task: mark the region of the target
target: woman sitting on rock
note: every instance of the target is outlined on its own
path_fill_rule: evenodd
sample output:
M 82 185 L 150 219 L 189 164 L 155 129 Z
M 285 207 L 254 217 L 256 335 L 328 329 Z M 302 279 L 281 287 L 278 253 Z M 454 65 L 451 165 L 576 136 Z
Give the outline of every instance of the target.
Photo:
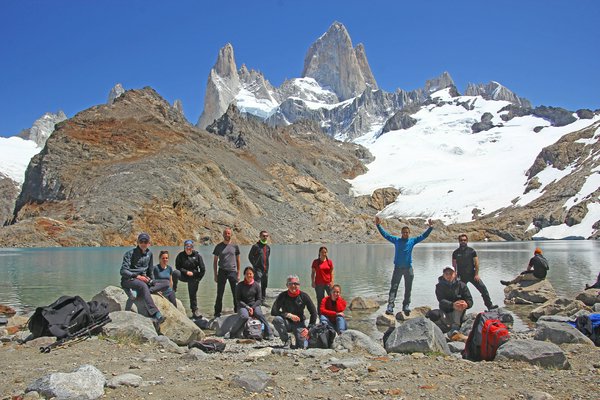
M 172 277 L 173 269 L 168 263 L 169 259 L 169 252 L 165 250 L 159 252 L 159 264 L 155 265 L 153 270 L 154 282 L 150 289 L 151 293 L 160 293 L 172 303 L 177 308 L 176 295 L 172 287 L 173 285 Z
M 331 295 L 324 298 L 320 304 L 320 320 L 322 324 L 327 324 L 333 328 L 339 335 L 346 330 L 347 326 L 344 313 L 347 303 L 341 296 L 341 286 L 336 284 L 337 285 L 333 285 Z
M 261 287 L 259 283 L 254 280 L 254 268 L 249 266 L 244 269 L 244 280 L 238 283 L 235 290 L 235 300 L 237 305 L 238 315 L 239 318 L 231 328 L 230 337 L 233 338 L 238 337 L 242 332 L 246 323 L 251 316 L 261 321 L 265 329 L 264 333 L 267 340 L 272 339 L 272 333 L 268 322 L 264 316 L 261 309 L 262 300 Z

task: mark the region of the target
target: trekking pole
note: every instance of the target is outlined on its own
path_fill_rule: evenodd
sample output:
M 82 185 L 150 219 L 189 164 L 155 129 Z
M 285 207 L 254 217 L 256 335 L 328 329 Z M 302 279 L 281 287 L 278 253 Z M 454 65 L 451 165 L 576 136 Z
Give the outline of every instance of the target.
M 112 321 L 108 315 L 102 319 L 64 338 L 60 339 L 49 345 L 40 347 L 39 349 L 41 353 L 49 353 L 53 347 L 54 348 L 65 346 L 69 342 L 75 343 L 86 339 L 90 337 L 93 332 L 107 324 Z

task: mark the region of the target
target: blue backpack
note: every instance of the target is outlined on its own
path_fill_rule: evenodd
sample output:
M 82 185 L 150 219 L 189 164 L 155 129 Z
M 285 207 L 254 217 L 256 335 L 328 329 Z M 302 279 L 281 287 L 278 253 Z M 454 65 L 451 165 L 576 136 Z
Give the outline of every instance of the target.
M 588 315 L 584 315 L 577 317 L 575 324 L 576 328 L 592 340 L 596 346 L 600 346 L 600 313 L 593 313 Z

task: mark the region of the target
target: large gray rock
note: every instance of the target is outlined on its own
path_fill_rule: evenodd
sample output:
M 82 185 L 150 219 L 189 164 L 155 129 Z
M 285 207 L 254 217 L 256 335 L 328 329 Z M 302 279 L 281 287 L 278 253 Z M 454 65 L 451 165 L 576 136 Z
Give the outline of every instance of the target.
M 430 310 L 431 312 L 431 307 L 427 306 L 420 306 L 412 309 L 409 315 L 407 315 L 403 312 L 402 311 L 398 312 L 395 316 L 396 320 L 401 321 L 406 321 L 410 319 L 420 318 L 421 317 L 425 317 Z
M 594 344 L 590 339 L 577 329 L 571 325 L 565 322 L 543 321 L 537 321 L 534 337 L 535 340 L 546 341 L 546 340 L 558 345 L 565 343 L 575 343 L 586 344 L 594 346 Z
M 550 282 L 546 279 L 539 281 L 524 281 L 516 284 L 510 285 L 504 288 L 505 298 L 505 302 L 517 304 L 521 304 L 544 303 L 549 300 L 556 298 L 556 293 Z
M 369 354 L 377 356 L 383 356 L 387 354 L 386 350 L 379 343 L 360 331 L 350 329 L 339 335 L 337 335 L 334 341 L 333 349 L 340 347 L 352 351 L 356 347 L 361 348 L 368 352 Z
M 394 327 L 396 324 L 396 318 L 392 315 L 382 314 L 376 317 L 376 325 L 379 326 L 390 327 Z
M 360 310 L 371 310 L 379 308 L 379 304 L 375 299 L 371 298 L 355 297 L 350 301 L 349 309 L 353 311 Z
M 431 352 L 441 352 L 447 354 L 451 354 L 450 350 L 446 342 L 445 336 L 437 325 L 427 318 L 422 317 L 410 320 L 397 327 L 389 336 L 385 344 L 385 348 L 388 353 L 409 353 L 420 352 L 424 353 Z
M 582 310 L 589 312 L 590 310 L 584 303 L 578 300 L 575 300 L 564 297 L 560 297 L 549 300 L 540 306 L 531 311 L 529 317 L 535 321 L 544 315 L 555 315 L 572 316 Z
M 129 373 L 118 375 L 110 379 L 106 384 L 107 387 L 112 388 L 116 388 L 120 386 L 135 387 L 139 387 L 143 383 L 143 379 L 141 376 Z
M 55 398 L 63 400 L 72 399 L 96 399 L 104 395 L 104 388 L 106 380 L 101 371 L 91 365 L 82 365 L 74 371 L 70 373 L 52 373 L 36 380 L 27 387 L 26 392 L 34 391 L 46 398 Z
M 263 391 L 267 386 L 275 386 L 275 382 L 272 378 L 270 374 L 264 372 L 259 370 L 251 370 L 247 369 L 241 373 L 234 376 L 230 382 L 230 386 L 241 387 L 245 389 L 250 392 L 258 393 Z
M 600 289 L 588 289 L 581 292 L 576 295 L 575 299 L 581 301 L 586 305 L 591 307 L 595 305 L 596 303 L 600 303 Z
M 130 311 L 137 312 L 137 307 L 121 287 L 113 286 L 108 286 L 93 297 L 92 300 L 93 301 L 103 302 L 107 304 L 109 312 L 120 311 Z
M 567 369 L 571 368 L 563 351 L 556 344 L 534 340 L 528 340 L 516 339 L 510 340 L 501 346 L 498 350 L 495 360 L 499 361 L 504 360 L 511 360 L 522 361 L 548 368 Z
M 169 338 L 178 345 L 186 345 L 195 340 L 202 340 L 205 336 L 204 332 L 191 320 L 164 297 L 157 295 L 152 295 L 154 302 L 166 319 L 160 326 L 160 332 Z
M 136 340 L 140 342 L 147 342 L 158 336 L 155 328 L 151 319 L 130 311 L 116 311 L 109 314 L 111 322 L 104 326 L 103 329 L 104 334 L 113 338 L 126 338 Z

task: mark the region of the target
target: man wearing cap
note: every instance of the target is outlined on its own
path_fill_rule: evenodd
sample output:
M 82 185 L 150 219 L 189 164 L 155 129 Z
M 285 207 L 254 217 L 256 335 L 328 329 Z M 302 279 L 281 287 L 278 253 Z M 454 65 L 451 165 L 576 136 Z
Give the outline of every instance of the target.
M 452 254 L 452 264 L 456 271 L 459 279 L 466 284 L 471 283 L 481 294 L 485 305 L 488 310 L 496 309 L 498 306 L 493 304 L 488 291 L 485 285 L 479 275 L 479 263 L 477 254 L 475 250 L 467 245 L 468 243 L 468 238 L 466 234 L 461 234 L 458 236 L 459 246 Z
M 138 237 L 136 247 L 126 252 L 123 257 L 122 265 L 120 270 L 121 280 L 121 287 L 125 289 L 136 290 L 138 297 L 142 298 L 146 305 L 147 310 L 157 324 L 164 322 L 165 318 L 160 312 L 156 306 L 151 296 L 150 287 L 153 283 L 153 255 L 149 248 L 150 244 L 150 236 L 146 233 L 141 233 Z
M 215 246 L 213 253 L 213 265 L 214 279 L 217 284 L 217 292 L 214 310 L 214 317 L 220 317 L 222 309 L 222 299 L 224 294 L 226 282 L 229 282 L 233 299 L 234 310 L 237 312 L 237 306 L 235 296 L 235 291 L 236 285 L 239 279 L 240 269 L 240 251 L 238 245 L 232 243 L 232 232 L 230 228 L 225 228 L 223 232 L 223 241 Z
M 179 279 L 180 280 L 187 283 L 192 317 L 197 318 L 201 318 L 202 316 L 198 310 L 197 295 L 199 284 L 205 273 L 206 269 L 202 257 L 194 248 L 194 244 L 192 240 L 184 240 L 184 250 L 177 255 L 175 263 L 176 269 L 173 273 L 173 288 L 175 292 L 177 289 Z
M 394 262 L 394 267 L 388 299 L 388 304 L 385 313 L 389 315 L 393 315 L 394 306 L 398 288 L 400 282 L 404 277 L 405 287 L 403 305 L 403 311 L 406 315 L 410 315 L 410 309 L 411 293 L 414 274 L 412 266 L 412 251 L 414 246 L 427 238 L 433 229 L 433 222 L 430 218 L 428 221 L 429 226 L 427 230 L 417 237 L 409 237 L 410 233 L 410 229 L 406 226 L 401 229 L 401 237 L 394 236 L 385 231 L 381 225 L 381 219 L 376 215 L 375 221 L 376 226 L 381 235 L 387 240 L 394 244 L 395 249 Z
M 473 304 L 472 296 L 465 283 L 458 279 L 454 266 L 448 266 L 443 269 L 443 274 L 438 279 L 435 291 L 439 304 L 439 310 L 433 310 L 427 313 L 427 317 L 439 326 L 442 331 L 448 333 L 448 337 L 453 341 L 465 341 L 467 337 L 459 331 L 465 314 L 467 309 L 471 308 Z
M 269 262 L 270 252 L 270 247 L 268 244 L 269 233 L 264 230 L 259 233 L 259 241 L 252 246 L 248 256 L 249 260 L 255 271 L 255 279 L 261 287 L 261 291 L 263 302 L 265 305 L 266 296 L 266 292 L 268 281 Z
M 506 286 L 524 281 L 537 281 L 545 279 L 549 269 L 549 265 L 547 259 L 542 255 L 542 251 L 539 247 L 534 250 L 534 256 L 530 260 L 526 270 L 519 275 L 511 281 L 507 281 L 501 280 L 501 284 L 506 285 Z

